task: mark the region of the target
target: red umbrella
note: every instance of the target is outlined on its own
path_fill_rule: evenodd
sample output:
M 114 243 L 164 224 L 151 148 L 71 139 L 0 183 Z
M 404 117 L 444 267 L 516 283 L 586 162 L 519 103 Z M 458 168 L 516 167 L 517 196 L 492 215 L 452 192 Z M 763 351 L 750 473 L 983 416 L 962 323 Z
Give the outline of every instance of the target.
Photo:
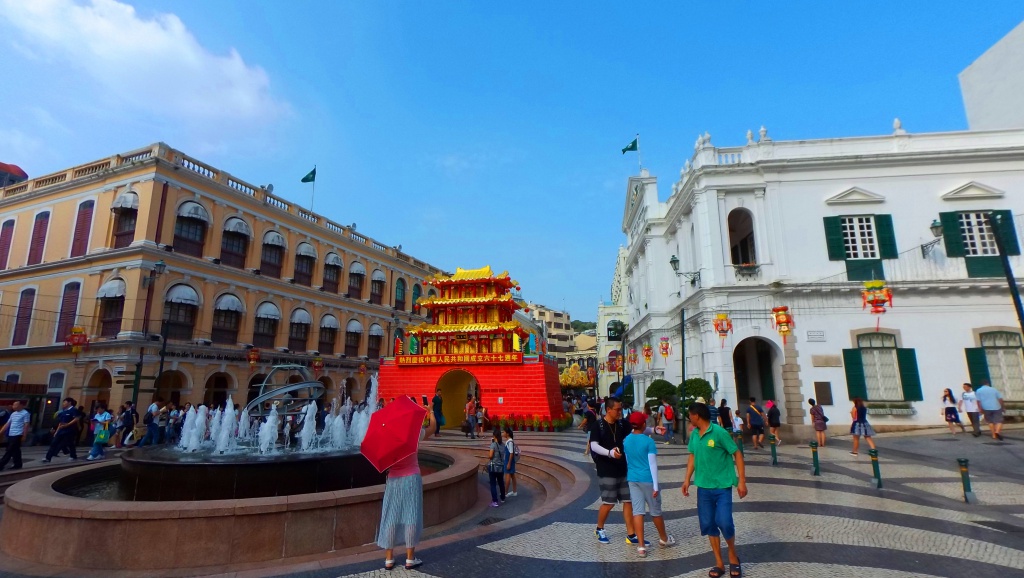
M 366 434 L 361 445 L 361 452 L 378 471 L 382 472 L 417 451 L 421 428 L 427 409 L 418 405 L 408 397 L 403 395 L 372 414 Z

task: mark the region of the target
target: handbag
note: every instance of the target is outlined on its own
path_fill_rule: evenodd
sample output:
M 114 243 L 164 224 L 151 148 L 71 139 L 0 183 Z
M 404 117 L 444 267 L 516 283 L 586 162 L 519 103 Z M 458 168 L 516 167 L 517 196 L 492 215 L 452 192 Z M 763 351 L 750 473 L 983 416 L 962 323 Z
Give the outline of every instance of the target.
M 95 436 L 94 439 L 95 443 L 105 444 L 109 441 L 110 437 L 110 429 L 105 428 L 95 432 Z
M 446 420 L 443 414 L 439 416 L 438 424 L 439 423 L 443 428 L 446 424 Z

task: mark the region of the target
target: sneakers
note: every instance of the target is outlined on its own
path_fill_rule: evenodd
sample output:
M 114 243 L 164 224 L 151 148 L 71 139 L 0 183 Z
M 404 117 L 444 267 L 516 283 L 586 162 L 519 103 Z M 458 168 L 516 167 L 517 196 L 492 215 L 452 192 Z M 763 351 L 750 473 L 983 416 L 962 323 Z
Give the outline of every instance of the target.
M 854 456 L 858 456 L 858 453 L 853 452 L 849 452 L 850 454 L 850 455 Z
M 607 536 L 605 531 L 602 527 L 601 529 L 595 529 L 595 536 L 597 536 L 598 542 L 602 544 L 610 544 L 610 541 Z
M 42 463 L 48 464 L 51 463 L 51 460 L 49 459 L 45 459 L 41 460 L 41 462 Z
M 513 491 L 506 493 L 506 498 L 510 497 L 514 497 L 517 496 L 517 492 Z
M 493 501 L 490 503 L 490 507 L 495 508 L 500 506 L 499 502 L 495 501 Z
M 625 537 L 625 541 L 627 544 L 638 545 L 639 543 L 639 538 L 635 535 Z M 650 547 L 651 543 L 645 539 L 643 546 L 646 547 Z
M 415 568 L 423 564 L 422 560 L 417 558 L 412 559 L 407 559 L 405 563 L 405 569 L 410 570 Z
M 676 542 L 673 535 L 668 535 L 667 540 L 659 540 L 659 546 L 663 548 L 670 547 L 676 545 Z

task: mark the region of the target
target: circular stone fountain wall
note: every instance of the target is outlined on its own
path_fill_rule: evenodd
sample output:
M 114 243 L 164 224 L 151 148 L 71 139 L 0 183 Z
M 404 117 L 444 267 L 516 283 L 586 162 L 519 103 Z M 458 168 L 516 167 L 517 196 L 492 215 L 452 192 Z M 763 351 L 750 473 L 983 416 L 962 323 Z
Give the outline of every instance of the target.
M 191 499 L 172 501 L 131 501 L 71 496 L 75 488 L 118 475 L 119 465 L 99 464 L 39 476 L 16 484 L 5 492 L 3 517 L 0 521 L 0 550 L 9 556 L 42 565 L 113 570 L 155 570 L 259 562 L 328 552 L 373 543 L 380 517 L 384 485 L 321 492 L 242 499 L 201 499 L 197 493 Z M 424 477 L 424 525 L 440 524 L 468 510 L 476 500 L 478 461 L 471 456 L 437 449 L 420 450 L 420 462 L 448 466 Z M 251 470 L 246 476 L 263 476 L 278 466 L 276 461 Z M 168 552 L 188 553 L 181 556 L 167 556 Z M 144 546 L 125 548 L 125 543 Z M 125 469 L 132 469 L 130 458 Z M 310 459 L 330 458 L 322 455 Z

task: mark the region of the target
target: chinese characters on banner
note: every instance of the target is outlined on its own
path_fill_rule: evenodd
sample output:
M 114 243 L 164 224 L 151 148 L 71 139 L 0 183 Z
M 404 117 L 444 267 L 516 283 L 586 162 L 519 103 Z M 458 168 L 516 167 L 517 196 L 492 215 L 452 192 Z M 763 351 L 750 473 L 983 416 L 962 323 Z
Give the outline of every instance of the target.
M 496 364 L 501 363 L 523 363 L 523 352 L 507 352 L 505 353 L 474 353 L 470 354 L 404 355 L 396 355 L 396 365 L 434 365 L 468 363 Z

